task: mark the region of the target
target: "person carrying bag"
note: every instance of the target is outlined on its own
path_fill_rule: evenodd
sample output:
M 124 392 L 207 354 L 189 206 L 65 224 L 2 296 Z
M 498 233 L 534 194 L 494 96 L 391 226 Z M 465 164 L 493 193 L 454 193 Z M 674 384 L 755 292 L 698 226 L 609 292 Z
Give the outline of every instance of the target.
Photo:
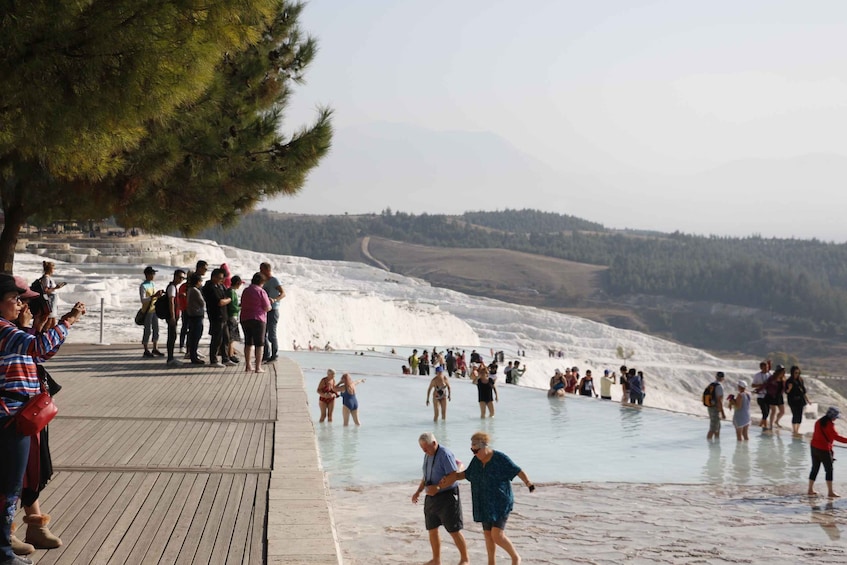
M 0 273 L 0 368 L 0 394 L 6 409 L 0 408 L 0 498 L 3 502 L 0 519 L 0 563 L 11 563 L 28 562 L 15 557 L 11 542 L 11 527 L 18 502 L 21 495 L 21 487 L 29 458 L 32 436 L 23 434 L 11 421 L 26 405 L 21 396 L 30 398 L 43 394 L 35 359 L 46 359 L 53 355 L 65 340 L 71 327 L 86 311 L 84 304 L 79 302 L 52 328 L 41 333 L 34 335 L 17 327 L 14 322 L 27 307 L 22 300 L 35 295 L 22 278 Z

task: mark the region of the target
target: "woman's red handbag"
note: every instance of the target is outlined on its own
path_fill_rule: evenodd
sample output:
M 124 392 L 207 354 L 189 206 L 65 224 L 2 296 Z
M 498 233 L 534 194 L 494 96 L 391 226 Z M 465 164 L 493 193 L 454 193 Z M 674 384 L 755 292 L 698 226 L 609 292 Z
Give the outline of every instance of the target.
M 25 405 L 12 418 L 18 431 L 21 435 L 28 436 L 36 435 L 48 425 L 57 414 L 58 410 L 43 381 L 41 383 L 41 392 L 27 401 Z M 4 402 L 3 407 L 8 412 Z

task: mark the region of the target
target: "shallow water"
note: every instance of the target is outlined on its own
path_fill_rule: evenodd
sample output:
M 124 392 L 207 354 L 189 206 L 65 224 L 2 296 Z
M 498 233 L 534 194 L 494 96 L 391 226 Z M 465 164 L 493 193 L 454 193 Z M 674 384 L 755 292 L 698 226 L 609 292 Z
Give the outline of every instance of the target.
M 709 426 L 706 418 L 647 408 L 640 409 L 602 400 L 572 396 L 550 399 L 544 391 L 498 383 L 500 395 L 495 418 L 480 419 L 476 388 L 466 379 L 451 379 L 452 399 L 448 406 L 446 421 L 433 422 L 433 409 L 424 404 L 430 377 L 399 375 L 399 360 L 376 355 L 356 356 L 349 353 L 292 352 L 286 354 L 300 364 L 305 376 L 323 464 L 333 486 L 373 484 L 417 479 L 423 455 L 416 441 L 422 432 L 433 431 L 441 444 L 451 448 L 460 460 L 470 461 L 469 437 L 479 429 L 492 435 L 494 449 L 505 452 L 537 482 L 601 482 L 755 484 L 794 484 L 805 481 L 809 470 L 809 437 L 794 438 L 789 431 L 764 432 L 752 427 L 749 442 L 738 443 L 730 420 L 723 423 L 721 442 L 710 444 L 704 439 Z M 333 423 L 318 423 L 317 383 L 330 366 L 336 370 L 338 380 L 344 371 L 368 380 L 357 387 L 362 427 L 343 427 L 340 398 L 336 403 Z

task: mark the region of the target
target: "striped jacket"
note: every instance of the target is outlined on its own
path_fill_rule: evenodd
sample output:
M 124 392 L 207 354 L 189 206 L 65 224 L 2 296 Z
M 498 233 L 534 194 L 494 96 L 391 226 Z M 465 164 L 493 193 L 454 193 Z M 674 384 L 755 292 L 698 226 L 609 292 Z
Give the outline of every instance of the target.
M 66 322 L 60 322 L 54 328 L 35 335 L 20 329 L 14 324 L 0 317 L 0 397 L 11 414 L 15 414 L 24 403 L 20 399 L 21 395 L 31 397 L 37 394 L 40 390 L 36 361 L 41 361 L 51 357 L 68 336 L 69 326 Z M 0 404 L 0 418 L 8 415 Z M 10 393 L 14 398 L 7 397 L 2 393 Z

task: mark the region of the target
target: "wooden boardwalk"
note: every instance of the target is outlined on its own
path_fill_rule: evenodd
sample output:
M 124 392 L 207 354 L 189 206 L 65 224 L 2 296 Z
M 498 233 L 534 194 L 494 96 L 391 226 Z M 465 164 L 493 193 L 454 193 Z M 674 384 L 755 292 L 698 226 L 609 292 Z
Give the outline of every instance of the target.
M 290 360 L 267 366 L 265 374 L 245 373 L 243 365 L 222 369 L 188 365 L 169 369 L 161 359 L 143 359 L 137 346 L 68 346 L 45 366 L 64 388 L 55 398 L 61 412 L 49 428 L 55 476 L 40 497 L 42 511 L 52 516 L 51 530 L 65 542 L 60 549 L 36 552 L 31 558 L 38 564 L 183 564 L 340 563 L 328 507 L 326 483 L 321 472 L 301 372 Z M 269 497 L 274 461 L 280 372 L 285 374 L 281 387 L 292 392 L 286 402 L 300 404 L 284 411 L 287 426 L 299 429 L 300 443 L 291 446 L 295 458 L 277 458 L 277 467 L 292 466 L 304 479 L 293 495 L 284 488 L 274 490 L 277 510 L 269 515 Z M 308 507 L 297 512 L 306 523 L 281 520 L 288 507 Z M 20 525 L 22 513 L 15 520 Z

